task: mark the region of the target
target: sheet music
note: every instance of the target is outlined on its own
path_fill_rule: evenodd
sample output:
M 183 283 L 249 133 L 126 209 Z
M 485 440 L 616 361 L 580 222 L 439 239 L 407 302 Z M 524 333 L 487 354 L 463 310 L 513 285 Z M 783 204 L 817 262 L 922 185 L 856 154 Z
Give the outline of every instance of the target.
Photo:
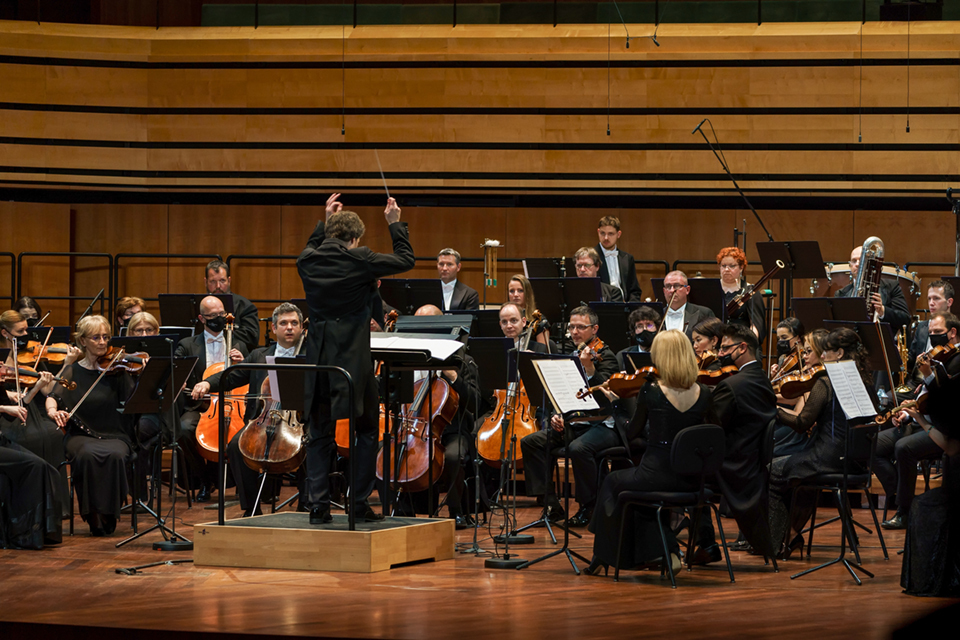
M 413 338 L 400 336 L 380 337 L 371 335 L 371 348 L 386 350 L 425 350 L 429 352 L 431 358 L 445 360 L 462 348 L 463 344 L 457 340 L 446 339 Z
M 582 399 L 577 399 L 576 394 L 586 386 L 586 381 L 573 360 L 538 360 L 533 363 L 551 399 L 560 413 L 564 414 L 575 411 L 582 411 L 597 410 L 601 408 L 591 394 L 586 396 Z
M 271 401 L 276 402 L 281 402 L 280 397 L 280 390 L 277 377 L 277 369 L 272 369 L 268 371 L 268 376 L 271 394 Z M 276 364 L 276 356 L 266 356 L 266 360 L 267 364 L 274 365 Z M 257 390 L 250 390 L 255 393 L 259 393 L 259 389 Z
M 868 393 L 856 364 L 850 360 L 824 363 L 836 396 L 847 419 L 852 419 L 864 417 L 873 417 L 876 413 L 876 409 Z

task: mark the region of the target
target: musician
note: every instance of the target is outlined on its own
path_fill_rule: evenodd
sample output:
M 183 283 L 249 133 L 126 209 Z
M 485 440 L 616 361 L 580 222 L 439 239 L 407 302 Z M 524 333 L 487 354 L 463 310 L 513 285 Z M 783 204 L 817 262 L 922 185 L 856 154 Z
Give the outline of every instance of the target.
M 46 545 L 59 544 L 62 540 L 62 519 L 59 504 L 64 501 L 57 469 L 33 453 L 0 435 L 0 502 L 4 507 L 0 512 L 0 549 L 41 549 Z M 0 396 L 0 406 L 9 399 Z
M 515 304 L 521 311 L 524 317 L 526 325 L 531 325 L 534 320 L 534 313 L 537 309 L 533 288 L 528 278 L 521 274 L 515 274 L 508 283 L 508 302 Z M 548 347 L 550 338 L 549 323 L 546 318 L 542 318 L 537 329 L 533 340 Z
M 345 210 L 334 193 L 326 202 L 326 221 L 320 220 L 296 262 L 310 312 L 310 331 L 306 340 L 307 363 L 341 366 L 351 374 L 354 386 L 354 407 L 357 440 L 351 463 L 357 465 L 356 486 L 351 488 L 357 507 L 356 515 L 362 520 L 375 521 L 384 518 L 369 507 L 367 500 L 374 487 L 379 419 L 379 396 L 370 351 L 369 320 L 372 316 L 377 278 L 402 273 L 412 268 L 415 262 L 406 224 L 400 222 L 401 211 L 393 198 L 388 198 L 384 213 L 394 250 L 394 254 L 379 254 L 359 245 L 366 228 L 356 213 Z M 305 505 L 311 509 L 310 522 L 318 525 L 331 521 L 329 475 L 335 448 L 335 420 L 349 417 L 345 381 L 335 375 L 307 373 L 305 384 L 307 426 L 309 437 L 306 454 L 308 495 Z
M 928 320 L 916 322 L 908 353 L 908 362 L 904 363 L 907 370 L 911 372 L 911 381 L 914 387 L 920 384 L 919 373 L 915 366 L 916 360 L 918 356 L 931 350 L 933 346 L 929 338 Z M 937 280 L 930 283 L 927 292 L 928 310 L 930 316 L 939 313 L 950 313 L 955 295 L 953 285 L 942 280 Z
M 604 259 L 600 262 L 599 276 L 602 282 L 615 286 L 620 290 L 623 298 L 631 302 L 642 302 L 642 291 L 637 277 L 634 256 L 618 249 L 618 242 L 621 235 L 620 222 L 618 218 L 613 216 L 604 216 L 598 223 L 598 233 L 599 241 L 594 250 Z
M 474 416 L 481 412 L 481 393 L 479 387 L 479 375 L 476 363 L 470 355 L 464 355 L 459 369 L 446 369 L 439 372 L 442 377 L 459 396 L 458 408 L 450 424 L 444 428 L 439 441 L 444 448 L 444 469 L 441 478 L 447 480 L 448 488 L 445 500 L 451 519 L 455 520 L 457 530 L 474 526 L 474 519 L 469 515 L 470 507 L 464 500 L 464 477 L 474 475 L 473 462 L 475 458 L 474 437 Z M 435 305 L 425 305 L 416 311 L 416 316 L 438 316 L 444 313 Z M 417 380 L 427 377 L 427 372 L 416 371 Z M 516 306 L 511 305 L 519 318 Z M 435 510 L 431 504 L 429 511 Z
M 125 327 L 130 319 L 135 315 L 143 311 L 146 305 L 142 298 L 130 296 L 125 296 L 118 301 L 115 313 L 117 331 Z
M 260 335 L 258 310 L 251 301 L 231 291 L 231 283 L 230 268 L 228 264 L 219 260 L 213 260 L 206 265 L 204 283 L 208 294 L 231 294 L 233 302 L 233 315 L 235 316 L 234 343 L 246 345 L 245 354 L 258 347 Z
M 718 483 L 743 536 L 759 552 L 770 557 L 775 553 L 767 523 L 767 499 L 763 473 L 759 461 L 768 424 L 776 414 L 776 398 L 770 383 L 757 358 L 759 343 L 757 337 L 750 328 L 741 324 L 730 324 L 725 326 L 718 354 L 722 366 L 735 365 L 740 372 L 721 381 L 715 388 L 713 394 L 713 408 L 718 423 L 726 433 L 726 455 L 718 477 Z M 700 520 L 699 545 L 691 561 L 695 564 L 705 564 L 719 560 L 722 555 L 715 541 L 711 518 L 704 511 Z
M 897 415 L 893 421 L 897 428 L 884 430 L 878 435 L 873 470 L 883 487 L 889 502 L 895 494 L 898 508 L 894 516 L 881 524 L 886 529 L 905 529 L 916 488 L 917 474 L 917 462 L 940 454 L 940 448 L 931 440 L 929 431 L 915 428 L 913 421 L 907 419 L 907 415 Z M 960 341 L 960 319 L 951 313 L 940 313 L 934 315 L 929 319 L 928 331 L 929 341 L 934 347 L 944 345 L 957 345 Z M 917 361 L 917 369 L 922 377 L 925 386 L 932 389 L 941 386 L 946 377 L 960 373 L 960 357 L 954 357 L 947 361 L 945 368 L 940 363 L 932 362 L 927 358 L 919 357 Z
M 126 323 L 128 336 L 154 336 L 159 335 L 160 326 L 156 317 L 152 313 L 142 311 L 131 316 Z
M 577 273 L 577 277 L 584 278 L 599 278 L 600 267 L 602 262 L 596 250 L 590 247 L 582 247 L 574 254 L 575 260 L 575 268 Z M 613 285 L 605 283 L 601 281 L 601 300 L 604 302 L 623 302 L 624 298 L 620 289 Z
M 692 340 L 692 328 L 705 319 L 715 316 L 714 312 L 708 308 L 691 303 L 687 300 L 690 290 L 686 274 L 681 271 L 671 271 L 663 280 L 663 292 L 667 308 L 664 329 L 668 330 L 675 329 L 682 331 Z
M 711 354 L 716 355 L 723 335 L 724 325 L 719 319 L 714 316 L 706 319 L 696 324 L 691 331 L 691 337 L 695 354 L 699 361 L 703 361 L 705 354 Z M 719 359 L 715 357 L 708 368 L 712 370 L 719 368 Z
M 797 317 L 790 317 L 782 320 L 778 323 L 776 331 L 777 339 L 777 354 L 778 358 L 777 362 L 771 366 L 771 375 L 775 376 L 780 372 L 780 368 L 788 356 L 796 352 L 804 344 L 805 331 L 802 323 Z
M 774 457 L 787 456 L 799 452 L 807 445 L 809 438 L 809 432 L 799 432 L 783 423 L 779 423 L 774 433 Z M 822 355 L 829 332 L 824 329 L 817 329 L 805 335 L 803 353 L 803 374 L 822 364 Z M 786 414 L 797 415 L 802 411 L 809 393 L 808 392 L 794 400 L 787 400 L 778 395 L 778 405 Z
M 73 391 L 57 386 L 45 400 L 48 417 L 67 433 L 63 443 L 71 462 L 72 477 L 82 519 L 89 524 L 91 535 L 95 537 L 109 535 L 115 531 L 121 508 L 128 493 L 125 465 L 133 451 L 128 417 L 118 411 L 134 389 L 133 379 L 126 373 L 111 373 L 99 379 L 98 359 L 108 353 L 111 336 L 111 323 L 102 315 L 92 315 L 82 318 L 77 325 L 75 340 L 82 353 L 81 359 L 62 368 L 61 377 L 78 383 Z M 68 416 L 72 409 L 80 421 L 102 437 L 94 437 L 72 426 L 68 429 Z M 89 395 L 80 403 L 89 390 Z
M 521 312 L 520 306 L 512 302 L 507 302 L 501 306 L 499 314 L 499 322 L 501 330 L 505 337 L 511 338 L 514 342 L 514 348 L 521 349 L 525 331 L 528 325 L 527 320 Z M 542 343 L 535 341 L 531 338 L 527 345 L 526 350 L 538 353 L 545 353 L 549 351 Z
M 42 362 L 38 367 L 40 380 L 31 388 L 21 385 L 19 398 L 15 379 L 8 380 L 0 390 L 0 437 L 34 454 L 57 469 L 61 480 L 56 488 L 58 497 L 66 498 L 67 478 L 66 469 L 59 468 L 65 457 L 62 434 L 45 413 L 45 398 L 53 389 L 54 383 L 52 374 L 44 369 Z M 17 366 L 14 356 L 17 347 L 26 348 L 28 340 L 27 335 L 28 326 L 24 317 L 16 311 L 11 310 L 0 313 L 0 346 L 11 350 L 4 364 L 9 367 Z M 69 347 L 65 365 L 74 362 L 80 355 L 80 350 L 75 347 Z M 69 513 L 69 504 L 64 500 L 63 513 Z
M 205 330 L 197 335 L 182 339 L 177 346 L 174 357 L 198 356 L 198 360 L 187 381 L 187 387 L 192 388 L 200 382 L 207 367 L 224 362 L 227 357 L 234 363 L 240 363 L 247 354 L 247 346 L 242 342 L 235 342 L 229 354 L 224 353 L 226 346 L 224 332 L 226 322 L 225 311 L 221 300 L 211 295 L 201 299 L 199 321 Z M 196 499 L 199 503 L 209 501 L 216 486 L 216 466 L 199 455 L 196 432 L 200 417 L 200 403 L 191 399 L 186 399 L 182 406 L 183 410 L 180 417 L 181 441 L 188 468 L 200 483 L 200 489 Z
M 568 450 L 572 462 L 576 488 L 576 499 L 580 507 L 576 515 L 567 521 L 568 526 L 585 526 L 590 520 L 596 499 L 598 470 L 597 453 L 605 449 L 622 444 L 623 439 L 616 430 L 613 417 L 609 416 L 601 422 L 580 423 L 572 422 L 566 427 L 572 430 L 572 441 Z M 551 419 L 550 428 L 524 437 L 521 441 L 527 496 L 543 498 L 547 516 L 554 520 L 562 518 L 564 513 L 554 492 L 554 486 L 548 479 L 554 462 L 549 452 L 563 444 L 564 416 L 555 414 Z M 597 337 L 599 327 L 597 314 L 586 305 L 571 310 L 568 327 L 574 344 L 582 346 L 574 354 L 578 355 L 587 377 L 589 386 L 596 386 L 606 381 L 619 368 L 614 354 L 606 345 L 596 351 L 589 346 Z M 595 393 L 598 403 L 610 413 L 609 401 L 600 393 Z
M 788 558 L 791 552 L 804 544 L 800 533 L 811 514 L 817 492 L 802 492 L 798 494 L 794 520 L 789 522 L 791 494 L 796 483 L 824 473 L 841 473 L 843 469 L 843 457 L 848 424 L 844 412 L 838 409 L 829 375 L 822 375 L 817 380 L 801 412 L 795 415 L 782 409 L 778 410 L 778 420 L 800 432 L 814 428 L 810 443 L 799 452 L 787 457 L 775 458 L 771 466 L 769 500 L 771 533 L 775 543 L 784 543 L 780 557 Z M 866 373 L 866 353 L 856 332 L 845 327 L 830 332 L 826 339 L 822 356 L 823 362 L 854 361 L 869 392 L 873 386 Z
M 277 340 L 269 346 L 256 348 L 244 359 L 244 363 L 267 363 L 267 357 L 294 357 L 303 335 L 303 318 L 299 306 L 286 302 L 277 306 L 273 311 L 271 319 L 271 329 Z M 258 402 L 262 384 L 267 377 L 267 372 L 262 370 L 238 369 L 231 368 L 214 374 L 193 386 L 190 397 L 197 402 L 207 394 L 216 395 L 222 387 L 226 392 L 249 384 L 249 396 L 246 401 L 245 416 L 248 425 L 257 418 L 263 405 L 270 405 L 269 399 L 264 399 L 262 403 Z M 227 454 L 244 517 L 263 514 L 256 500 L 260 476 L 243 461 L 239 446 L 240 435 L 247 429 L 246 425 L 230 441 L 227 448 Z
M 21 314 L 26 321 L 29 327 L 35 326 L 39 319 L 43 316 L 41 306 L 31 297 L 27 296 L 23 296 L 14 303 L 13 309 Z
M 621 371 L 627 371 L 629 367 L 624 355 L 626 353 L 649 353 L 653 341 L 659 329 L 662 319 L 660 315 L 655 308 L 648 306 L 641 306 L 631 312 L 628 317 L 628 326 L 633 327 L 634 344 L 627 347 L 617 353 L 617 361 Z
M 719 268 L 724 305 L 728 305 L 736 296 L 744 292 L 746 288 L 743 273 L 748 264 L 745 254 L 739 247 L 727 247 L 720 250 L 716 257 L 717 263 Z M 762 345 L 765 332 L 765 309 L 761 295 L 753 295 L 739 311 L 727 318 L 727 322 L 735 322 L 747 325 L 759 336 Z
M 895 334 L 910 321 L 908 306 L 898 283 L 894 280 L 880 279 L 879 293 L 874 293 L 869 301 L 871 308 L 879 314 L 879 320 L 890 324 L 891 332 Z M 852 250 L 849 263 L 851 283 L 836 292 L 834 297 L 854 297 L 856 293 L 855 286 L 862 253 L 862 246 L 857 246 Z
M 461 268 L 461 254 L 452 248 L 445 248 L 440 251 L 437 257 L 437 267 L 442 289 L 444 311 L 479 309 L 479 295 L 477 291 L 458 280 L 458 275 Z

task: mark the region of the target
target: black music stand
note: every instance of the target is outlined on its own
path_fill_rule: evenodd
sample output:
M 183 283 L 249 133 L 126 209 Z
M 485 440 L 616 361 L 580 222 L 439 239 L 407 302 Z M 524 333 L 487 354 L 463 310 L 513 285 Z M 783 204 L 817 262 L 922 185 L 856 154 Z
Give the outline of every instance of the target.
M 194 336 L 194 328 L 189 326 L 184 327 L 178 326 L 161 326 L 159 329 L 159 335 L 166 335 L 175 336 L 175 342 L 178 343 L 184 339 Z
M 841 297 L 817 297 L 813 298 L 792 298 L 792 308 L 796 316 L 801 322 L 808 333 L 816 329 L 825 328 L 825 321 L 832 321 L 858 322 L 867 320 L 866 299 L 862 297 L 845 298 Z
M 787 292 L 793 293 L 793 281 L 798 278 L 807 279 L 818 279 L 827 277 L 820 247 L 818 241 L 789 241 L 785 242 L 759 242 L 755 244 L 765 273 L 771 271 L 780 259 L 784 265 L 777 275 L 780 282 L 780 290 L 781 300 L 791 300 Z M 785 318 L 790 315 L 791 309 L 781 309 L 781 317 Z
M 830 330 L 842 327 L 848 328 L 856 332 L 867 352 L 867 365 L 871 371 L 887 372 L 886 362 L 889 361 L 891 370 L 899 370 L 902 364 L 890 324 L 886 322 L 830 320 L 824 320 L 824 328 Z M 891 379 L 891 389 L 895 389 L 896 385 Z M 886 351 L 886 359 L 883 355 Z
M 534 360 L 553 359 L 567 359 L 575 362 L 586 387 L 588 383 L 580 361 L 576 356 L 548 356 L 523 351 L 520 355 L 520 374 L 530 398 L 540 395 L 542 399 L 545 419 L 547 423 L 546 428 L 550 429 L 547 407 L 549 403 L 545 387 L 533 364 Z M 561 547 L 538 558 L 523 563 L 516 568 L 523 569 L 563 553 L 570 563 L 576 575 L 581 573 L 574 560 L 574 556 L 589 564 L 589 560 L 576 552 L 570 550 L 569 545 L 570 533 L 582 539 L 580 534 L 571 531 L 568 524 L 561 525 L 564 531 L 564 541 Z M 564 445 L 564 513 L 569 514 L 570 492 L 566 489 L 569 482 L 570 463 L 569 452 L 571 441 L 570 429 L 565 416 L 563 433 Z M 555 542 L 546 512 L 547 500 L 545 495 L 544 500 L 544 514 L 542 518 Z M 535 525 L 538 521 L 520 528 L 518 532 Z M 549 437 L 546 442 L 546 447 L 549 448 Z
M 596 313 L 598 317 L 598 323 L 603 334 L 603 341 L 615 353 L 631 346 L 635 343 L 635 334 L 634 327 L 630 326 L 628 321 L 630 313 L 636 309 L 644 306 L 654 308 L 662 319 L 664 306 L 661 302 L 594 302 L 589 305 Z
M 49 332 L 53 331 L 47 346 L 57 343 L 67 343 L 71 341 L 71 327 L 67 326 L 55 326 L 53 327 L 28 327 L 26 336 L 31 340 L 35 340 L 43 344 Z
M 447 315 L 471 318 L 470 333 L 470 338 L 497 338 L 503 335 L 499 323 L 499 309 L 485 309 L 483 310 L 452 310 L 444 312 Z
M 137 350 L 157 354 L 150 358 L 138 376 L 136 388 L 124 405 L 123 414 L 162 414 L 169 410 L 172 428 L 178 424 L 175 405 L 176 398 L 198 361 L 199 357 L 173 358 L 173 342 L 166 336 L 119 337 L 111 340 L 111 346 L 125 346 L 135 342 L 141 347 Z M 193 550 L 193 543 L 176 531 L 176 490 L 173 494 L 170 516 L 173 524 L 172 530 L 165 525 L 166 519 L 160 516 L 162 492 L 156 479 L 158 468 L 154 472 L 152 489 L 156 497 L 157 510 L 153 511 L 136 496 L 133 508 L 133 518 L 135 523 L 138 509 L 144 510 L 156 520 L 155 524 L 143 532 L 138 532 L 134 523 L 134 535 L 116 544 L 118 548 L 154 530 L 160 530 L 165 541 L 153 543 L 153 550 L 176 551 Z M 175 487 L 179 447 L 176 437 L 171 437 L 170 445 L 172 449 L 171 485 Z
M 555 323 L 559 329 L 558 334 L 562 336 L 571 311 L 582 304 L 602 300 L 600 278 L 583 278 L 569 277 L 567 278 L 531 278 L 530 281 L 536 296 L 538 307 L 545 318 L 558 318 Z
M 402 314 L 411 316 L 421 307 L 425 305 L 434 305 L 443 311 L 444 305 L 440 279 L 409 279 L 385 278 L 380 281 L 379 293 L 383 301 L 396 309 Z
M 416 334 L 425 334 L 417 336 L 412 335 L 409 337 L 425 337 L 449 339 L 453 338 L 465 342 L 470 334 L 470 330 L 473 319 L 471 315 L 443 315 L 439 316 L 402 316 L 397 319 L 395 330 L 389 335 Z
M 233 294 L 160 294 L 158 297 L 161 320 L 165 325 L 183 327 L 194 327 L 199 324 L 200 304 L 203 299 L 209 296 L 217 297 L 223 305 L 225 313 L 230 314 L 234 312 Z
M 528 279 L 537 278 L 551 278 L 576 277 L 575 260 L 571 257 L 564 256 L 560 258 L 527 258 L 522 260 L 524 274 Z

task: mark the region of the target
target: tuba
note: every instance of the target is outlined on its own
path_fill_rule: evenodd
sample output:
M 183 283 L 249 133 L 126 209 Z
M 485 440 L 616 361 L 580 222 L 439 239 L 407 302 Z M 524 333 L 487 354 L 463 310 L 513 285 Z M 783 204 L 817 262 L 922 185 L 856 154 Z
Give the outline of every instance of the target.
M 855 285 L 855 297 L 866 297 L 868 312 L 872 307 L 870 299 L 874 293 L 879 293 L 881 279 L 884 260 L 884 244 L 880 238 L 871 235 L 863 244 L 859 267 Z M 875 311 L 873 321 L 877 320 Z

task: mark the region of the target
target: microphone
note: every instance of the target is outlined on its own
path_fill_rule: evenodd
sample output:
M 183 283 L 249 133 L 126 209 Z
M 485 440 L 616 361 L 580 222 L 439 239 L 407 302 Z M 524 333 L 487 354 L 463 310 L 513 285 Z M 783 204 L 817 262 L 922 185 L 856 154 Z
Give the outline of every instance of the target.
M 658 47 L 660 46 L 659 41 L 658 43 L 657 38 L 656 34 L 655 34 L 651 36 L 651 38 L 654 44 Z
M 699 131 L 704 123 L 707 121 L 707 118 L 704 118 L 691 133 L 692 135 Z
M 628 36 L 626 40 L 626 48 L 629 49 L 630 45 L 630 37 Z

